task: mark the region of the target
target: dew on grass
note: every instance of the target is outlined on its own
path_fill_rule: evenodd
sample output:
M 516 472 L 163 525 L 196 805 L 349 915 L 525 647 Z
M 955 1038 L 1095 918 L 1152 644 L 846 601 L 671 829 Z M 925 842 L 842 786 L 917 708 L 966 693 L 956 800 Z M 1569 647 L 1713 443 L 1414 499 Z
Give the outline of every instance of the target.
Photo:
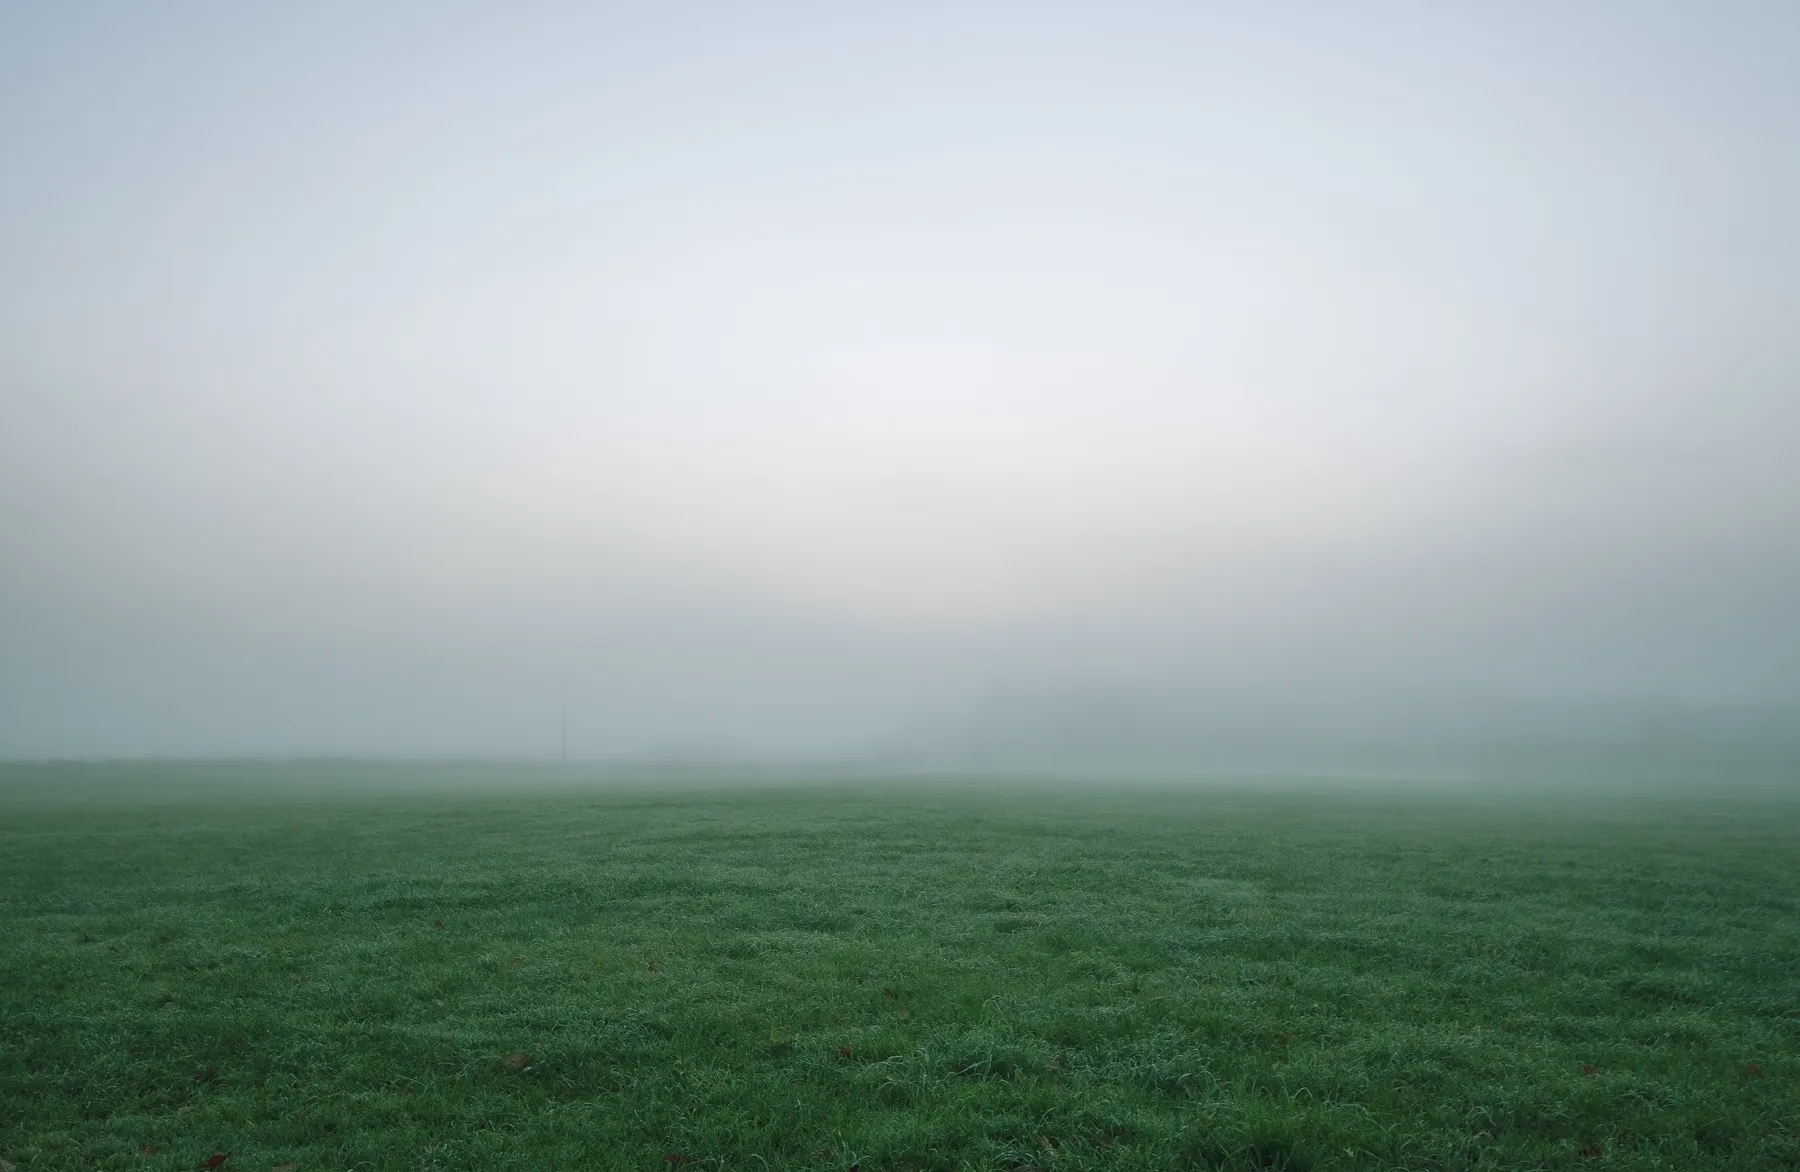
M 720 1103 L 735 1103 L 758 1093 L 775 1103 L 789 1094 L 806 1099 L 806 1109 L 822 1108 L 817 1117 L 845 1123 L 842 1136 L 826 1134 L 823 1128 L 797 1128 L 792 1150 L 818 1152 L 812 1159 L 822 1167 L 838 1167 L 826 1151 L 884 1149 L 888 1140 L 868 1132 L 870 1118 L 880 1123 L 894 1106 L 916 1113 L 944 1135 L 979 1125 L 981 1134 L 973 1139 L 957 1141 L 971 1166 L 982 1165 L 998 1172 L 1015 1172 L 1044 1158 L 1049 1170 L 1069 1163 L 1105 1163 L 1126 1159 L 1129 1154 L 1154 1163 L 1156 1155 L 1174 1154 L 1176 1163 L 1187 1153 L 1193 1158 L 1260 1168 L 1270 1146 L 1233 1149 L 1241 1140 L 1232 1129 L 1243 1127 L 1253 1136 L 1258 1127 L 1285 1123 L 1278 1113 L 1297 1111 L 1293 1126 L 1303 1132 L 1317 1129 L 1320 1152 L 1344 1149 L 1362 1143 L 1364 1137 L 1345 1131 L 1341 1147 L 1325 1145 L 1332 1126 L 1323 1114 L 1310 1114 L 1313 1108 L 1289 1104 L 1274 1106 L 1267 1124 L 1260 1109 L 1242 1116 L 1228 1105 L 1234 1086 L 1255 1093 L 1267 1071 L 1291 1059 L 1285 1049 L 1298 1045 L 1299 1035 L 1266 1033 L 1290 1005 L 1301 1010 L 1302 1017 L 1325 1019 L 1331 1015 L 1321 1008 L 1307 1011 L 1305 995 L 1241 1003 L 1211 971 L 1178 977 L 1174 996 L 1183 1020 L 1192 1019 L 1192 1030 L 1166 1028 L 1158 1013 L 1132 1013 L 1129 1001 L 1116 1013 L 1082 1015 L 1069 1007 L 1074 1002 L 1116 1003 L 1111 961 L 1116 958 L 1098 950 L 1041 992 L 1022 990 L 1038 1000 L 1021 999 L 1016 995 L 995 1002 L 983 1001 L 973 993 L 986 991 L 986 977 L 981 978 L 981 988 L 960 988 L 953 983 L 960 970 L 946 965 L 939 949 L 987 939 L 957 919 L 946 922 L 938 893 L 921 896 L 879 926 L 878 948 L 847 952 L 842 957 L 827 951 L 822 960 L 803 960 L 791 966 L 776 963 L 790 943 L 797 957 L 811 948 L 810 937 L 785 938 L 781 948 L 771 948 L 765 958 L 771 967 L 769 978 L 755 985 L 738 968 L 714 964 L 716 958 L 703 946 L 717 928 L 710 901 L 688 908 L 675 897 L 657 914 L 671 916 L 670 946 L 683 956 L 684 983 L 691 979 L 698 993 L 664 1002 L 655 995 L 666 987 L 645 984 L 630 976 L 632 959 L 642 959 L 654 968 L 646 975 L 666 975 L 653 960 L 634 948 L 644 908 L 632 900 L 604 907 L 606 933 L 557 933 L 563 915 L 561 886 L 548 886 L 545 908 L 516 900 L 514 892 L 495 893 L 493 911 L 512 921 L 521 938 L 532 938 L 540 966 L 568 974 L 543 990 L 537 979 L 521 984 L 492 972 L 492 951 L 472 978 L 462 972 L 472 955 L 451 950 L 442 955 L 415 957 L 416 978 L 426 1004 L 446 1008 L 449 992 L 433 995 L 428 990 L 435 985 L 454 987 L 464 1009 L 478 1015 L 489 1000 L 507 996 L 506 1007 L 517 1014 L 519 1024 L 555 1020 L 569 1004 L 607 1003 L 609 1007 L 598 1019 L 606 1034 L 602 1040 L 577 1046 L 528 1080 L 536 1065 L 510 1072 L 502 1063 L 507 1051 L 493 1056 L 496 1066 L 484 1068 L 490 1081 L 494 1072 L 520 1079 L 517 1087 L 503 1079 L 485 1089 L 512 1100 L 550 1076 L 552 1084 L 542 1093 L 530 1093 L 509 1108 L 518 1114 L 522 1133 L 566 1111 L 590 1111 L 597 1119 L 596 1131 L 608 1131 L 628 1149 L 633 1142 L 660 1146 L 660 1139 L 680 1135 L 694 1139 L 693 1163 L 708 1165 L 732 1158 L 725 1148 L 702 1138 L 710 1129 L 703 1118 L 691 1134 L 688 1125 L 696 1118 L 688 1115 L 678 1088 L 683 1069 L 696 1065 L 717 1079 L 704 1085 L 719 1090 Z M 1571 1155 L 1590 1167 L 1590 1159 L 1579 1154 L 1584 1145 L 1598 1145 L 1602 1154 L 1591 1159 L 1596 1168 L 1638 1158 L 1633 1153 L 1640 1147 L 1675 1154 L 1674 1162 L 1701 1169 L 1751 1166 L 1780 1140 L 1752 1129 L 1722 1128 L 1712 1143 L 1681 1125 L 1687 1121 L 1683 1113 L 1668 1111 L 1660 1098 L 1641 1100 L 1631 1094 L 1604 1104 L 1606 1131 L 1633 1135 L 1632 1152 L 1623 1149 L 1617 1159 L 1597 1141 L 1573 1142 L 1578 1131 L 1563 1131 L 1569 1117 L 1560 1110 L 1531 1115 L 1512 1139 L 1457 1134 L 1470 1125 L 1456 1102 L 1457 1092 L 1450 1086 L 1399 1084 L 1382 1096 L 1381 1109 L 1373 1113 L 1390 1121 L 1402 1110 L 1422 1128 L 1437 1128 L 1442 1151 L 1432 1153 L 1443 1167 L 1484 1167 L 1505 1160 L 1508 1143 L 1566 1161 Z M 329 955 L 341 948 L 345 936 L 361 941 L 364 926 L 351 919 L 320 922 L 336 934 L 300 940 L 272 934 L 268 939 L 246 939 L 244 955 L 273 958 L 213 988 L 203 983 L 187 984 L 181 1013 L 156 1013 L 163 990 L 154 982 L 190 979 L 181 962 L 192 951 L 198 968 L 206 963 L 201 944 L 206 932 L 189 932 L 189 943 L 166 958 L 144 958 L 143 984 L 119 986 L 121 999 L 149 1021 L 168 1026 L 192 1014 L 194 1024 L 186 1029 L 211 1031 L 206 1015 L 214 1011 L 215 998 L 234 991 L 240 979 L 244 996 L 265 995 L 268 1003 L 293 1015 L 289 1034 L 309 1045 L 327 1042 L 339 1019 L 330 1001 L 279 996 L 279 984 L 300 979 L 293 969 L 283 977 L 278 966 L 284 956 Z M 409 1106 L 381 1102 L 379 1094 L 364 1096 L 360 1070 L 345 1071 L 342 1077 L 324 1070 L 314 1087 L 320 1094 L 348 1094 L 364 1105 L 375 1122 L 393 1121 L 383 1140 L 387 1156 L 376 1152 L 372 1161 L 419 1159 L 433 1150 L 422 1134 L 427 1127 L 443 1140 L 448 1152 L 460 1147 L 459 1134 L 467 1127 L 478 1126 L 461 1108 L 480 1105 L 483 1053 L 493 1054 L 480 1045 L 459 1047 L 454 1034 L 445 1034 L 426 1054 L 416 1054 L 405 1040 L 390 1050 L 372 1054 L 367 1069 L 417 1075 L 432 1094 L 417 1090 L 421 1103 L 409 1109 L 416 1112 L 435 1100 L 441 1112 L 427 1122 L 405 1119 Z M 840 1051 L 840 1063 L 866 1070 L 852 1045 L 829 1046 L 830 1008 L 811 1019 L 782 1020 L 795 1012 L 802 999 L 828 1006 L 851 984 L 850 973 L 875 961 L 898 969 L 918 968 L 917 987 L 875 986 L 893 1018 L 879 1019 L 879 1006 L 852 1010 L 837 1026 L 839 1032 L 858 1032 L 861 1015 L 874 1008 L 875 1026 L 885 1019 L 891 1036 L 877 1048 L 884 1056 L 894 1050 L 894 1041 L 919 1032 L 907 1020 L 911 1000 L 929 996 L 934 1022 L 916 1040 L 918 1050 L 900 1060 L 925 1086 L 926 1093 L 867 1094 L 870 1086 L 857 1082 L 857 1071 L 839 1071 L 834 1078 L 817 1078 L 807 1072 L 803 1053 L 823 1040 L 830 1052 Z M 1634 1045 L 1639 1038 L 1653 1039 L 1671 1033 L 1677 1045 L 1635 1059 L 1621 1077 L 1637 1078 L 1640 1067 L 1685 1104 L 1707 1094 L 1729 1098 L 1729 1078 L 1722 1089 L 1723 1055 L 1736 1048 L 1741 1053 L 1765 1030 L 1753 1019 L 1734 1024 L 1722 1016 L 1716 1030 L 1670 1026 L 1662 1017 L 1662 1002 L 1645 999 L 1643 1013 L 1637 1018 L 1612 1019 L 1610 1004 L 1597 1003 L 1593 1010 L 1609 1015 L 1594 1024 L 1594 1035 Z M 1556 1089 L 1563 1069 L 1558 1058 L 1547 1064 L 1528 1062 L 1529 1053 L 1543 1044 L 1542 1036 L 1500 1030 L 1485 1050 L 1470 1050 L 1470 1064 L 1490 1064 L 1503 1071 L 1496 1083 L 1520 1104 L 1590 1098 L 1608 1089 L 1599 1087 L 1596 1074 L 1606 1072 L 1591 1060 L 1571 1062 L 1579 1077 L 1593 1077 L 1597 1090 L 1584 1093 Z M 932 1093 L 941 1081 L 941 1047 L 968 1045 L 977 1052 L 990 1034 L 1020 1035 L 1028 1053 L 1042 1048 L 1043 1081 L 1028 1080 L 1010 1091 L 1007 1087 L 947 1088 L 942 1095 Z M 125 1078 L 141 1078 L 143 1097 L 169 1113 L 192 1103 L 192 1111 L 201 1113 L 237 1107 L 240 1100 L 212 1101 L 226 1086 L 221 1068 L 217 1083 L 191 1085 L 184 1090 L 172 1082 L 174 1073 L 206 1048 L 123 1068 Z M 1307 1060 L 1317 1065 L 1303 1075 L 1336 1088 L 1362 1086 L 1369 1081 L 1365 1045 L 1309 1047 L 1318 1051 Z M 1175 931 L 1167 919 L 1146 910 L 1140 917 L 1133 911 L 1115 927 L 1120 939 L 1105 946 L 1141 946 L 1174 964 L 1180 963 L 1167 937 Z M 1130 885 L 1099 872 L 1073 874 L 1062 898 L 1095 918 L 1118 912 L 1110 893 L 1116 888 L 1123 893 Z M 161 1130 L 176 1142 L 183 1127 L 193 1126 L 172 1114 L 162 1119 L 146 1113 L 141 1120 L 120 1120 L 118 1132 L 93 1140 L 94 1149 L 129 1152 L 130 1129 Z M 1360 893 L 1348 888 L 1342 909 L 1336 903 L 1313 910 L 1321 932 L 1359 922 L 1366 902 L 1380 904 L 1387 896 L 1378 888 Z M 1740 1096 L 1785 1095 L 1787 1072 L 1778 1059 L 1774 1074 L 1760 1071 L 1757 1061 L 1738 1059 Z M 1179 1073 L 1214 1087 L 1207 1108 L 1217 1107 L 1223 1136 L 1214 1138 L 1197 1127 L 1193 1100 L 1170 1091 L 1181 1085 Z M 1192 942 L 1217 944 L 1226 969 L 1242 953 L 1247 963 L 1264 957 L 1269 942 L 1260 936 L 1218 937 L 1195 927 Z M 1463 1023 L 1470 1007 L 1459 988 L 1440 990 L 1442 998 L 1433 1001 L 1431 987 L 1422 986 L 1418 1009 L 1430 1021 Z M 612 1098 L 629 1065 L 642 1059 L 644 1093 L 630 1116 L 606 1117 L 613 1110 Z M 1332 1038 L 1359 1043 L 1380 1035 L 1391 1020 L 1384 1012 L 1364 1021 L 1354 1016 L 1332 1022 Z M 1079 1110 L 1078 1120 L 1067 1139 L 1061 1131 L 1048 1138 L 1055 1144 L 1040 1151 L 1044 1141 L 1036 1130 L 1018 1133 L 1019 1121 L 1056 1117 L 1052 1112 Z M 1188 838 L 1174 837 L 1156 849 L 1163 853 L 1118 860 L 1119 875 L 1130 876 L 1129 868 L 1160 867 L 1190 845 Z M 232 1092 L 253 1108 L 264 1091 L 232 1053 L 225 1060 L 234 1061 Z M 1753 1012 L 1761 1004 L 1752 988 L 1731 986 L 1729 972 L 1717 976 L 1721 1003 L 1741 1005 Z M 144 1166 L 165 1162 L 179 1168 L 192 1155 L 202 1132 L 144 1159 Z M 1629 868 L 1621 864 L 1592 914 L 1598 917 L 1628 890 Z M 1022 863 L 1057 858 L 1061 840 L 1051 840 L 1047 846 L 1034 837 L 1018 848 Z M 1435 953 L 1421 951 L 1416 959 L 1453 971 L 1462 937 L 1447 933 L 1441 966 Z M 971 1106 L 984 1109 L 994 1096 L 1006 1096 L 1001 1109 L 1012 1103 L 1021 1109 L 1016 1114 L 1008 1110 L 991 1128 Z M 1697 956 L 1709 942 L 1688 942 L 1681 924 L 1669 925 L 1671 951 L 1691 946 Z M 896 862 L 893 871 L 866 877 L 870 881 L 910 882 L 909 859 Z M 1326 866 L 1330 853 L 1307 863 L 1318 868 L 1308 881 L 1322 884 L 1339 877 Z M 724 990 L 733 1000 L 731 1025 L 722 1030 L 716 995 Z M 1308 978 L 1322 984 L 1344 978 L 1344 972 L 1321 964 Z M 352 898 L 365 879 L 357 866 L 346 866 L 343 880 Z M 1272 1169 L 1300 1161 L 1285 1145 L 1274 1145 Z M 252 1152 L 252 1164 L 239 1163 L 239 1172 L 270 1171 L 265 1152 Z M 63 955 L 59 943 L 44 946 L 44 969 L 47 976 Z M 400 1013 L 412 999 L 401 997 L 374 1003 L 376 1011 Z M 991 958 L 996 972 L 1016 965 L 1022 957 L 1005 950 Z M 43 1083 L 45 1101 L 61 1111 L 59 1083 Z M 407 1096 L 412 1079 L 397 1079 L 380 1092 Z M 971 840 L 969 858 L 981 858 L 981 852 L 992 848 L 988 839 Z M 768 1034 L 767 1046 L 714 1047 L 708 1041 L 753 1043 Z M 1412 950 L 1397 948 L 1390 958 L 1396 966 L 1415 959 Z M 609 1053 L 614 1034 L 626 1042 L 623 1062 Z M 743 907 L 728 914 L 741 915 L 746 923 L 763 914 L 756 906 Z M 634 858 L 619 864 L 620 874 L 629 879 L 638 865 Z M 47 1141 L 46 1151 L 65 1153 L 66 1140 Z M 535 882 L 521 853 L 520 882 Z M 101 1086 L 118 1077 L 117 1072 L 101 1072 L 93 1080 Z M 1194 898 L 1200 902 L 1215 897 L 1211 888 L 1200 886 Z M 1483 930 L 1512 931 L 1511 921 L 1495 922 Z M 764 838 L 753 838 L 745 852 L 765 850 Z M 985 871 L 972 865 L 970 882 L 985 881 Z M 1709 1049 L 1719 1062 L 1708 1072 L 1703 1061 Z M 1127 1133 L 1123 1139 L 1107 1134 L 1108 1127 L 1121 1126 Z M 1249 1045 L 1217 1044 L 1214 1039 L 1246 1039 Z M 892 1166 L 903 1171 L 908 1166 L 897 1151 Z M 585 840 L 571 839 L 571 860 L 577 848 L 585 849 Z M 836 872 L 805 876 L 822 884 Z M 937 1157 L 913 1157 L 913 1170 Z M 54 901 L 47 903 L 46 918 L 60 914 Z M 785 898 L 785 889 L 771 886 L 770 898 Z M 646 890 L 658 890 L 654 875 L 643 881 Z M 843 877 L 843 883 L 862 882 L 858 872 Z M 692 940 L 684 940 L 673 929 L 692 930 Z M 79 1101 L 72 1102 L 68 1109 L 71 1118 L 79 1113 Z M 584 1101 L 574 1108 L 564 1104 L 581 1094 Z M 918 1138 L 929 1146 L 928 1129 L 922 1127 Z M 789 837 L 769 835 L 769 841 L 787 844 Z M 890 1161 L 873 1155 L 871 1169 Z M 594 1045 L 594 1053 L 609 1057 L 589 1059 L 587 1045 Z M 1090 1097 L 1094 1101 L 1077 1109 L 1068 1106 Z M 1474 977 L 1479 989 L 1507 988 L 1479 984 L 1486 978 Z M 252 976 L 265 986 L 259 991 L 246 980 Z M 1354 853 L 1363 849 L 1355 841 L 1343 848 Z M 1786 868 L 1769 865 L 1769 874 L 1786 873 Z M 92 1054 L 105 1056 L 98 1044 L 88 1047 Z M 984 922 L 971 911 L 967 924 Z M 464 1049 L 464 1059 L 454 1060 L 453 1050 Z M 893 832 L 913 835 L 909 824 Z M 0 952 L 19 947 L 8 939 Z M 718 873 L 728 878 L 736 873 L 727 867 Z M 1065 1072 L 1076 1069 L 1082 1073 L 1074 1080 Z M 755 861 L 763 856 L 746 853 L 744 860 Z M 1750 950 L 1751 937 L 1744 937 L 1743 949 Z M 658 807 L 657 818 L 673 817 Z M 491 950 L 492 938 L 477 950 Z M 859 1023 L 847 1023 L 847 1016 L 859 1016 Z M 838 1002 L 849 1008 L 853 1003 L 848 997 Z M 1601 1110 L 1600 1103 L 1587 1104 L 1589 1110 Z M 24 1084 L 29 1095 L 38 1084 Z M 1191 1073 L 1205 1066 L 1207 1075 Z M 641 1149 L 645 1159 L 654 1147 Z M 892 1030 L 895 1025 L 907 1025 L 907 1030 Z M 409 1070 L 407 1063 L 425 1059 Z M 227 1161 L 214 1172 L 232 1167 Z M 1063 1012 L 1078 1015 L 1064 1021 Z M 139 936 L 140 940 L 154 940 L 154 935 Z M 189 1065 L 190 1077 L 200 1068 Z M 195 884 L 196 891 L 213 884 Z M 317 898 L 323 900 L 327 892 L 322 889 Z

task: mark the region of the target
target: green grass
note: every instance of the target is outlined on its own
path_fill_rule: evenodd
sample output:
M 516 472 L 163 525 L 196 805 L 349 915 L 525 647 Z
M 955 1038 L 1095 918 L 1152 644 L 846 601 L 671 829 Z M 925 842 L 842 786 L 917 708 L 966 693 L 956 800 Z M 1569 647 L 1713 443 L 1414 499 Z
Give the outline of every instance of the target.
M 355 798 L 85 794 L 19 771 L 0 775 L 0 1156 L 20 1168 L 191 1168 L 213 1153 L 230 1153 L 225 1170 L 623 1168 L 885 1169 L 1800 1168 L 1800 806 L 1793 802 L 1512 800 L 1292 791 L 1004 789 L 919 785 L 440 794 Z

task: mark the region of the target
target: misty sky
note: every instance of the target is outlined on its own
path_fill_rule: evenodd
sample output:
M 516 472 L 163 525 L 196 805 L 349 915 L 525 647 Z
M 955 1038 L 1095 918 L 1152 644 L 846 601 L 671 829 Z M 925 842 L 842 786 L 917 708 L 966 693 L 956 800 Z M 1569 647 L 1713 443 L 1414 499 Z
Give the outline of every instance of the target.
M 1653 698 L 1689 704 L 1795 703 L 1800 682 L 1800 5 L 1620 3 L 266 5 L 63 3 L 0 8 L 0 755 L 159 753 L 554 753 L 563 703 L 575 753 L 835 752 L 949 731 L 1023 695 L 1122 695 L 1275 723 L 1347 713 L 1392 724 L 1440 705 Z

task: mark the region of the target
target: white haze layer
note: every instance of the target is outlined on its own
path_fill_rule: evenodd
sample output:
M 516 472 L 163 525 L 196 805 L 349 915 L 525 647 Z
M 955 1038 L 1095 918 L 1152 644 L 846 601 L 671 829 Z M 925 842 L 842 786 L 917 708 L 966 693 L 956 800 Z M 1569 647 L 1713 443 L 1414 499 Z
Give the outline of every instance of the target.
M 11 6 L 0 22 L 0 753 L 559 753 L 564 709 L 577 755 L 937 752 L 1011 708 L 1103 701 L 1165 714 L 1138 727 L 1433 736 L 1476 709 L 1653 698 L 1693 706 L 1800 702 L 1800 10 L 1788 3 L 1610 4 L 248 6 L 217 4 Z

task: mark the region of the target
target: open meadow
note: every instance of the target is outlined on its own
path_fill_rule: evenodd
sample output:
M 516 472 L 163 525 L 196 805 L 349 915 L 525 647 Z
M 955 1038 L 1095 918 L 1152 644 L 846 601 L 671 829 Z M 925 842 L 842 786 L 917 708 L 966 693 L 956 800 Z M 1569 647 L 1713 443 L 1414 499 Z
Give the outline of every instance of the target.
M 768 786 L 430 788 L 362 794 L 304 789 L 291 771 L 195 789 L 165 776 L 20 766 L 0 770 L 0 1157 L 16 1168 L 433 1169 L 1329 1169 L 1800 1168 L 1800 805 L 1790 799 L 1517 796 L 1310 788 L 1045 787 L 945 782 Z

